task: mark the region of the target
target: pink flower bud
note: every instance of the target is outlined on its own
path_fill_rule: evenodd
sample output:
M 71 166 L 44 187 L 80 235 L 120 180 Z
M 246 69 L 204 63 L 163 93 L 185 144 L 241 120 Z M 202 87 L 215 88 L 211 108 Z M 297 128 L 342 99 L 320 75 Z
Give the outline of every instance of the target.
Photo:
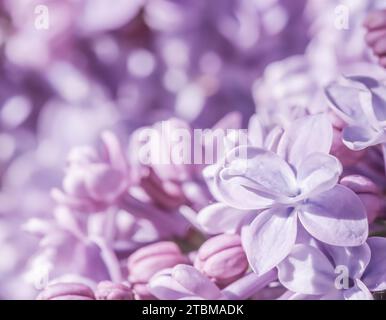
M 237 235 L 223 234 L 224 235 L 219 235 L 208 240 L 201 246 L 195 260 L 194 266 L 205 275 L 216 282 L 219 286 L 224 286 L 242 277 L 248 268 L 248 262 L 246 256 L 242 247 L 240 237 Z
M 94 300 L 95 298 L 94 294 L 91 288 L 83 284 L 75 283 L 60 283 L 51 285 L 46 288 L 37 296 L 36 300 Z
M 131 289 L 129 284 L 123 283 L 114 283 L 110 281 L 103 281 L 98 284 L 95 294 L 96 299 L 99 300 L 133 300 L 133 294 L 132 289 Z
M 340 183 L 354 191 L 358 195 L 365 207 L 367 212 L 367 216 L 370 224 L 376 219 L 380 215 L 382 207 L 382 202 L 381 193 L 377 185 L 367 178 L 363 176 L 359 175 L 350 175 L 341 179 Z
M 149 299 L 153 298 L 147 287 L 148 282 L 154 274 L 164 269 L 173 267 L 178 264 L 187 263 L 187 259 L 181 252 L 178 246 L 174 243 L 165 241 L 152 244 L 141 248 L 135 252 L 129 257 L 128 262 L 129 281 L 132 283 L 135 294 L 138 299 Z

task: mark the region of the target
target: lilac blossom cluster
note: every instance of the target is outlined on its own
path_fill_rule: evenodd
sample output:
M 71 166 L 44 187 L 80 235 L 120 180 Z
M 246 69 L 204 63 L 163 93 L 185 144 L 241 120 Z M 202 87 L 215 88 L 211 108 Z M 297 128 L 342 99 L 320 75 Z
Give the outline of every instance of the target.
M 259 299 L 382 299 L 386 290 L 386 8 L 384 1 L 320 0 L 70 0 L 3 0 L 0 7 L 0 299 L 79 300 L 112 300 L 193 299 L 228 300 Z M 168 161 L 140 161 L 144 150 L 157 152 L 170 160 L 176 145 L 190 153 L 209 154 L 215 150 L 209 141 L 218 145 L 210 162 Z M 176 140 L 177 131 L 192 137 L 197 130 L 204 131 L 204 142 L 199 144 Z M 161 136 L 155 141 L 142 141 L 145 131 Z

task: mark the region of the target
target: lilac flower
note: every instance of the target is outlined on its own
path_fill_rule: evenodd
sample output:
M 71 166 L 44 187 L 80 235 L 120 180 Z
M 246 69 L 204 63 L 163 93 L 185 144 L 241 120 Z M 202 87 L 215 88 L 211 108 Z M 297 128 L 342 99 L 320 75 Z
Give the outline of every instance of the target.
M 386 140 L 384 131 L 386 127 L 385 123 L 386 117 L 385 107 L 386 99 L 386 91 L 384 85 L 373 78 L 359 76 L 355 77 L 348 77 L 339 82 L 335 82 L 326 87 L 326 94 L 332 108 L 348 125 L 343 131 L 342 141 L 352 150 L 361 150 L 371 146 L 385 143 Z
M 39 237 L 40 248 L 31 256 L 26 273 L 26 275 L 31 281 L 36 282 L 39 277 L 48 277 L 52 281 L 67 275 L 74 275 L 88 279 L 96 282 L 110 279 L 114 281 L 121 281 L 121 272 L 118 260 L 108 240 L 100 235 L 92 233 L 92 230 L 87 230 L 88 224 L 77 220 L 72 213 L 65 208 L 59 208 L 55 210 L 55 219 L 49 220 L 39 219 L 35 218 L 30 220 L 25 224 L 24 229 Z
M 284 133 L 279 143 L 277 154 L 266 150 L 250 147 L 237 148 L 228 154 L 223 167 L 219 172 L 217 178 L 218 189 L 222 195 L 224 204 L 215 204 L 203 210 L 200 214 L 202 220 L 216 228 L 214 216 L 219 219 L 218 224 L 242 222 L 246 217 L 251 220 L 252 212 L 260 212 L 257 216 L 242 233 L 244 246 L 250 263 L 255 272 L 262 274 L 274 267 L 288 255 L 295 243 L 298 229 L 304 227 L 307 232 L 320 241 L 333 245 L 344 246 L 356 246 L 362 244 L 367 237 L 368 227 L 365 209 L 360 200 L 353 191 L 337 183 L 342 170 L 339 160 L 327 154 L 331 145 L 332 129 L 327 117 L 318 115 L 297 120 Z M 231 217 L 235 215 L 242 210 L 240 217 Z M 208 229 L 212 226 L 207 224 Z
M 280 282 L 286 287 L 293 292 L 306 295 L 310 295 L 314 298 L 327 299 L 342 299 L 367 300 L 373 298 L 371 292 L 376 291 L 382 291 L 386 289 L 386 278 L 384 272 L 386 265 L 386 240 L 383 238 L 374 237 L 368 239 L 367 242 L 357 247 L 350 247 L 322 246 L 319 248 L 309 245 L 299 244 L 295 245 L 287 258 L 278 265 L 278 274 Z
M 140 180 L 140 185 L 152 198 L 154 202 L 162 207 L 170 210 L 175 209 L 184 204 L 199 209 L 208 201 L 209 195 L 204 182 L 203 174 L 207 180 L 211 178 L 210 172 L 214 170 L 208 170 L 202 173 L 203 168 L 207 165 L 204 161 L 207 153 L 214 153 L 212 149 L 214 145 L 220 145 L 215 134 L 201 144 L 192 141 L 194 136 L 193 129 L 188 123 L 179 119 L 174 118 L 166 121 L 155 123 L 151 128 L 145 127 L 137 129 L 132 135 L 130 141 L 130 149 L 141 150 L 136 154 L 130 155 L 130 163 L 132 163 Z M 233 129 L 239 129 L 241 126 L 241 115 L 237 112 L 233 112 L 220 119 L 212 128 L 213 132 L 217 130 L 223 131 Z M 183 159 L 183 162 L 176 158 L 173 149 L 177 143 L 189 151 L 190 159 Z M 189 142 L 195 145 L 181 145 L 186 142 L 177 140 L 182 133 L 190 139 Z M 212 156 L 214 163 L 223 156 L 222 149 Z M 196 153 L 201 154 L 203 160 L 198 163 L 193 162 Z M 150 150 L 149 159 L 140 159 L 143 154 L 144 150 Z M 144 134 L 149 130 L 153 130 L 148 141 L 144 141 Z M 226 141 L 221 143 L 226 151 Z M 149 162 L 145 165 L 144 161 Z M 208 136 L 212 132 L 208 132 Z M 213 145 L 209 143 L 213 141 Z
M 102 135 L 103 147 L 102 151 L 98 154 L 97 150 L 89 147 L 82 147 L 74 149 L 68 157 L 68 164 L 67 173 L 64 179 L 63 184 L 64 193 L 57 189 L 52 190 L 52 195 L 58 203 L 65 205 L 76 210 L 85 211 L 99 211 L 105 209 L 108 205 L 112 204 L 127 190 L 129 181 L 128 169 L 124 155 L 120 145 L 116 137 L 110 132 L 104 132 Z

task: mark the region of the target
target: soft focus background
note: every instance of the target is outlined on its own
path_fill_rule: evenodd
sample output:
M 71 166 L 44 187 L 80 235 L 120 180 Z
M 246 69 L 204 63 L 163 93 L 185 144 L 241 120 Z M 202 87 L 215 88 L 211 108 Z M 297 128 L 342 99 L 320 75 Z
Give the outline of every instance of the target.
M 361 71 L 382 79 L 384 71 L 376 65 L 364 42 L 363 19 L 371 9 L 386 7 L 385 1 L 365 0 L 81 0 L 0 0 L 0 298 L 32 298 L 36 291 L 30 281 L 31 259 L 38 246 L 38 239 L 25 232 L 24 224 L 31 218 L 51 217 L 54 204 L 49 191 L 61 184 L 66 157 L 71 147 L 95 142 L 102 129 L 112 129 L 127 148 L 129 134 L 136 128 L 175 116 L 188 122 L 195 128 L 209 128 L 228 112 L 236 110 L 242 113 L 244 126 L 256 109 L 268 117 L 275 117 L 279 109 L 310 104 L 316 109 L 325 103 L 320 97 L 324 85 L 341 73 Z M 41 5 L 48 9 L 49 22 L 48 29 L 36 28 L 37 19 L 41 18 Z M 342 8 L 349 9 L 348 24 L 338 25 Z M 135 151 L 127 149 L 127 155 Z

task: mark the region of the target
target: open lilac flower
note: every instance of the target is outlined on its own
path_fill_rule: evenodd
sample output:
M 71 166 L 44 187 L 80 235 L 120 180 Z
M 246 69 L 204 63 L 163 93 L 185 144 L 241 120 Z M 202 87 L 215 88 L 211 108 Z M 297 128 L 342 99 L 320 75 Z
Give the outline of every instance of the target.
M 277 153 L 253 147 L 238 147 L 227 155 L 223 168 L 218 173 L 217 180 L 218 190 L 222 195 L 224 203 L 212 205 L 200 214 L 206 217 L 205 221 L 213 223 L 215 228 L 216 220 L 209 217 L 217 217 L 220 224 L 230 220 L 239 222 L 250 216 L 247 212 L 260 212 L 242 233 L 244 246 L 250 263 L 255 272 L 263 274 L 275 266 L 286 257 L 294 246 L 299 228 L 304 227 L 307 232 L 320 241 L 336 246 L 356 246 L 361 244 L 367 239 L 368 229 L 366 213 L 362 203 L 356 194 L 346 187 L 337 184 L 342 168 L 338 160 L 328 154 L 331 144 L 332 132 L 331 125 L 324 115 L 316 115 L 297 120 L 284 133 L 279 143 Z M 239 211 L 232 212 L 232 208 L 242 210 L 243 214 L 233 218 Z
M 386 290 L 386 277 L 384 273 L 386 266 L 386 238 L 373 237 L 368 239 L 363 245 L 349 248 L 323 245 L 316 247 L 310 245 L 298 244 L 294 246 L 290 254 L 283 262 L 278 265 L 278 274 L 280 282 L 291 291 L 297 293 L 307 295 L 311 295 L 315 298 L 326 299 L 342 299 L 367 300 L 373 298 L 371 292 Z
M 354 76 L 346 78 L 339 82 L 335 82 L 326 87 L 326 94 L 332 108 L 348 125 L 343 131 L 342 140 L 351 150 L 361 150 L 371 146 L 386 143 L 386 137 L 385 133 L 386 125 L 386 88 L 382 83 L 372 78 L 360 76 Z

